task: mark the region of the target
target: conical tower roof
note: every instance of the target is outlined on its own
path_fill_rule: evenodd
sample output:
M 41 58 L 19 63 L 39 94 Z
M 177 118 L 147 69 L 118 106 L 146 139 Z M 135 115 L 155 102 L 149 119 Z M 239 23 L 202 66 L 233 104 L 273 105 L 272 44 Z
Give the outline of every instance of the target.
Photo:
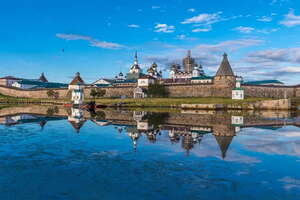
M 228 60 L 228 57 L 226 53 L 224 53 L 222 62 L 216 74 L 216 76 L 234 76 L 234 74 L 230 64 Z
M 222 155 L 223 160 L 226 156 L 226 153 L 232 141 L 233 137 L 234 136 L 215 136 L 216 140 L 218 144 L 222 154 Z
M 84 82 L 80 76 L 80 74 L 81 73 L 77 72 L 74 79 L 71 81 L 70 85 L 80 85 L 84 84 Z
M 87 121 L 84 120 L 82 121 L 81 121 L 78 123 L 77 123 L 73 121 L 69 121 L 73 127 L 76 131 L 78 133 L 79 133 L 81 128 L 85 123 Z
M 44 73 L 42 73 L 39 79 L 41 82 L 48 82 L 47 78 L 45 77 Z

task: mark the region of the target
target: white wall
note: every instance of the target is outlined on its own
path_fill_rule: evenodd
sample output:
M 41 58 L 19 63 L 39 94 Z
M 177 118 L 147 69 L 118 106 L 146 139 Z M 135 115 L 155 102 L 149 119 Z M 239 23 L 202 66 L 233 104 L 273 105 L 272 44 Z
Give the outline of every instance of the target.
M 141 87 L 146 87 L 150 85 L 150 84 L 154 84 L 155 82 L 155 80 L 153 79 L 138 79 L 138 86 Z
M 240 100 L 244 99 L 244 90 L 232 90 L 232 99 Z
M 191 80 L 192 83 L 212 83 L 212 79 L 203 79 L 201 80 Z
M 17 82 L 15 82 L 11 85 L 14 87 L 20 88 L 23 89 L 30 89 L 36 86 L 37 85 L 33 85 L 21 84 Z

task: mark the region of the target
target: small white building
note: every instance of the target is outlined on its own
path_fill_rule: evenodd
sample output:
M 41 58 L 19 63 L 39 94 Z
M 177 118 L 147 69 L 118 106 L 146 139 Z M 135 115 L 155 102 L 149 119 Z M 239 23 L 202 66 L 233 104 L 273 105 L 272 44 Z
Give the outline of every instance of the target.
M 244 90 L 245 89 L 241 88 L 242 77 L 236 77 L 236 85 L 235 87 L 232 91 L 232 99 L 237 100 L 243 100 L 244 98 Z
M 23 79 L 19 78 L 18 78 L 11 76 L 7 76 L 0 78 L 0 85 L 6 86 L 8 87 L 12 87 L 14 83 L 19 81 Z
M 84 100 L 84 86 L 85 86 L 84 82 L 80 76 L 80 74 L 81 73 L 77 72 L 75 77 L 69 85 L 69 90 L 73 91 L 72 92 L 71 99 L 74 105 L 79 105 L 83 104 Z
M 233 125 L 240 126 L 244 124 L 244 120 L 243 116 L 232 116 L 231 119 L 231 124 Z
M 81 128 L 84 124 L 86 120 L 85 120 L 83 116 L 84 116 L 84 111 L 82 109 L 78 108 L 71 108 L 71 114 L 72 115 L 68 116 L 68 120 L 76 131 L 78 134 Z
M 71 99 L 73 103 L 73 104 L 78 105 L 79 105 L 83 104 L 84 100 L 84 93 L 83 89 L 76 89 L 72 90 L 72 95 Z
M 231 120 L 231 124 L 235 127 L 235 131 L 236 133 L 240 132 L 241 128 L 241 127 L 244 123 L 244 119 L 243 116 L 232 116 Z
M 155 83 L 156 79 L 153 77 L 149 75 L 146 75 L 138 79 L 138 87 L 148 87 L 150 85 Z
M 147 96 L 146 90 L 144 88 L 138 87 L 134 89 L 134 98 L 146 98 Z
M 147 121 L 137 121 L 137 129 L 141 131 L 147 131 L 155 129 L 154 128 L 154 126 L 149 124 Z

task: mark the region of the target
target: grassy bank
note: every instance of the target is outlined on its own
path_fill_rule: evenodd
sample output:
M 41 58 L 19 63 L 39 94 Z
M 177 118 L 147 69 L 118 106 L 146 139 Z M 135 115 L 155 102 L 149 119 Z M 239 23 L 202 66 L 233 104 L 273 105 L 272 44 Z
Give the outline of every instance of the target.
M 122 104 L 126 106 L 137 107 L 177 107 L 181 105 L 182 104 L 222 104 L 226 105 L 230 104 L 241 105 L 245 103 L 254 102 L 264 100 L 268 100 L 265 98 L 248 98 L 244 100 L 233 100 L 230 98 L 197 98 L 192 97 L 188 98 L 156 98 L 134 99 L 116 99 L 106 98 L 96 99 L 96 103 L 98 104 L 107 105 L 111 105 Z M 94 99 L 86 99 L 87 102 Z
M 64 99 L 44 99 L 30 98 L 26 98 L 14 97 L 8 96 L 1 94 L 0 95 L 0 104 L 17 104 L 15 105 L 22 104 L 64 104 L 69 102 L 68 100 Z

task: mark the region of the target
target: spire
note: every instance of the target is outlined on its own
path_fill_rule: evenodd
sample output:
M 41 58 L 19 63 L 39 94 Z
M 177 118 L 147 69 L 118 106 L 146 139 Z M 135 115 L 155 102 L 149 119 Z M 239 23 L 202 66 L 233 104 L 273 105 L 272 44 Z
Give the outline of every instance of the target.
M 234 76 L 234 74 L 230 64 L 228 60 L 228 57 L 226 53 L 223 54 L 223 59 L 219 68 L 216 74 L 216 76 Z
M 134 56 L 135 60 L 134 58 L 134 64 L 137 65 L 138 63 L 137 50 L 135 53 L 135 58 Z
M 188 55 L 186 56 L 191 57 L 191 50 L 188 50 Z

